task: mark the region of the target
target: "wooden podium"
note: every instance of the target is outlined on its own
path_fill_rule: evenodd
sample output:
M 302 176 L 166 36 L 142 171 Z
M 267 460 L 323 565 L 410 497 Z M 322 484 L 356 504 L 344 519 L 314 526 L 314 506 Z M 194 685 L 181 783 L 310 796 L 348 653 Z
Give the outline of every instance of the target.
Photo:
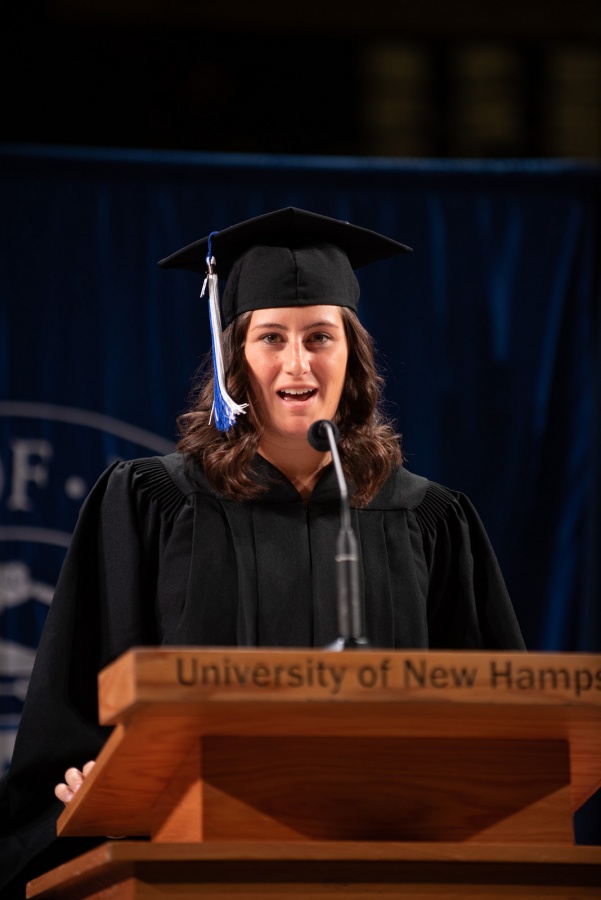
M 100 674 L 100 720 L 116 726 L 88 779 L 59 820 L 60 835 L 128 835 L 126 840 L 112 840 L 29 883 L 28 898 L 86 898 L 272 898 L 470 897 L 589 898 L 601 896 L 601 847 L 574 846 L 572 813 L 601 786 L 601 656 L 466 652 L 179 649 L 141 649 L 128 652 Z

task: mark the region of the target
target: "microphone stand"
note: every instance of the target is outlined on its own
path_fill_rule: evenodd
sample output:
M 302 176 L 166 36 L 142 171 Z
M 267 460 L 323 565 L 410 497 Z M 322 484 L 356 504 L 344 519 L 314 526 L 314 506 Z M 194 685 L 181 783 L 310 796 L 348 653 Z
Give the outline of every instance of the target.
M 325 648 L 328 650 L 339 650 L 368 648 L 369 644 L 363 633 L 363 613 L 359 587 L 358 560 L 358 545 L 351 523 L 349 496 L 337 447 L 337 443 L 340 437 L 337 427 L 328 420 L 319 420 L 310 427 L 308 435 L 309 442 L 314 448 L 323 452 L 330 450 L 341 496 L 341 523 L 336 547 L 337 587 L 337 601 L 339 638 Z

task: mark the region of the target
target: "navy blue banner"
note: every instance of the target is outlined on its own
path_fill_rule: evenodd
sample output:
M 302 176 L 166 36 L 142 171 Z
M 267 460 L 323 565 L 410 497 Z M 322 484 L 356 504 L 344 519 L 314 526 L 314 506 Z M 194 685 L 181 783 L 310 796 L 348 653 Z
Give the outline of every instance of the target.
M 600 355 L 599 205 L 600 169 L 561 162 L 456 162 L 260 157 L 15 147 L 1 149 L 0 334 L 0 722 L 4 761 L 8 758 L 39 634 L 81 500 L 105 466 L 116 458 L 168 452 L 173 447 L 176 415 L 184 409 L 195 371 L 209 347 L 206 304 L 198 299 L 202 280 L 192 274 L 159 270 L 156 261 L 206 233 L 272 209 L 292 204 L 373 228 L 414 246 L 413 254 L 361 271 L 360 317 L 374 336 L 388 383 L 387 399 L 403 433 L 407 464 L 412 470 L 467 493 L 478 508 L 497 551 L 530 649 L 599 651 L 601 647 L 601 600 L 599 563 Z

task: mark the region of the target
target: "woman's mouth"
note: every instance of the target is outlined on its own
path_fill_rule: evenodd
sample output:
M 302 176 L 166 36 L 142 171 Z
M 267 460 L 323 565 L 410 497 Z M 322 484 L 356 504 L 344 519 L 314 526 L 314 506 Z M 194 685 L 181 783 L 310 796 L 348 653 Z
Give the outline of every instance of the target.
M 278 396 L 286 402 L 304 402 L 308 400 L 316 394 L 317 389 L 286 389 L 277 391 Z

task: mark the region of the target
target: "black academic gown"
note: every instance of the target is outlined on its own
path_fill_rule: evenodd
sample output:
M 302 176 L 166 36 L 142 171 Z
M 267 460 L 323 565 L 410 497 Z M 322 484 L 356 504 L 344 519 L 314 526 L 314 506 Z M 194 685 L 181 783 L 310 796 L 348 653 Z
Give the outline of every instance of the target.
M 333 468 L 325 469 L 306 506 L 291 483 L 258 456 L 256 475 L 269 488 L 258 500 L 243 504 L 224 499 L 211 490 L 199 466 L 177 454 L 116 464 L 102 476 L 84 504 L 56 590 L 39 647 L 9 773 L 2 783 L 0 806 L 2 827 L 9 835 L 0 846 L 0 870 L 7 875 L 49 846 L 37 867 L 47 868 L 59 858 L 79 851 L 79 841 L 54 841 L 56 815 L 63 806 L 53 800 L 53 788 L 67 768 L 95 757 L 108 733 L 97 725 L 97 672 L 130 647 L 144 645 L 283 646 L 325 646 L 338 637 L 334 551 L 339 525 L 339 495 Z M 475 510 L 465 497 L 399 468 L 367 508 L 351 510 L 360 553 L 360 586 L 365 605 L 365 632 L 375 648 L 523 649 L 524 644 L 493 550 Z

